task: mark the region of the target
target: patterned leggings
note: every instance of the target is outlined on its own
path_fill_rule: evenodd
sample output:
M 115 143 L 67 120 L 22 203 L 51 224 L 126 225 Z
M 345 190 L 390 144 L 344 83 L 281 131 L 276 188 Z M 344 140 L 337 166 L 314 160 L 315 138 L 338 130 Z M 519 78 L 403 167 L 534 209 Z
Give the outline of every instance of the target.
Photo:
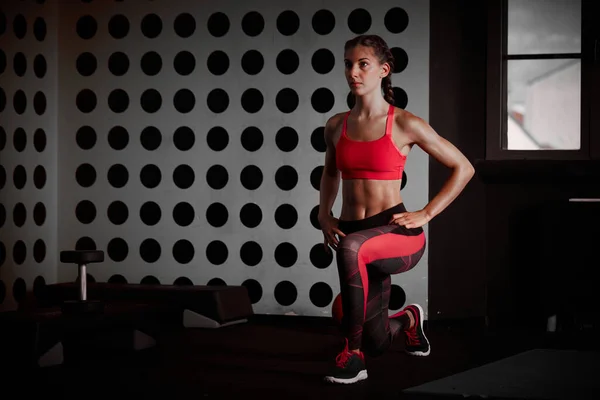
M 390 346 L 395 335 L 402 327 L 400 321 L 388 318 L 388 312 L 391 284 L 391 275 L 408 271 L 418 263 L 424 253 L 426 245 L 425 235 L 422 228 L 407 228 L 394 224 L 388 224 L 393 214 L 406 212 L 405 204 L 401 203 L 396 206 L 362 220 L 348 221 L 340 220 L 339 227 L 346 236 L 339 241 L 336 257 L 340 282 L 343 308 L 342 328 L 350 349 L 360 349 L 367 354 L 374 356 L 380 355 Z

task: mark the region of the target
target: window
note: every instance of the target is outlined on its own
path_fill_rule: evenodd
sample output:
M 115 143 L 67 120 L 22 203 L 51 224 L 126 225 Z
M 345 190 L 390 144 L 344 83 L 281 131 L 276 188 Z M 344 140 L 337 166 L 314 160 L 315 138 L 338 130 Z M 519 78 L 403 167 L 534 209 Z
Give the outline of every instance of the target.
M 590 159 L 590 117 L 596 110 L 592 110 L 594 60 L 598 45 L 592 27 L 594 23 L 592 7 L 597 7 L 592 0 L 497 0 L 489 2 L 488 15 L 488 59 L 486 159 L 494 160 L 507 159 Z

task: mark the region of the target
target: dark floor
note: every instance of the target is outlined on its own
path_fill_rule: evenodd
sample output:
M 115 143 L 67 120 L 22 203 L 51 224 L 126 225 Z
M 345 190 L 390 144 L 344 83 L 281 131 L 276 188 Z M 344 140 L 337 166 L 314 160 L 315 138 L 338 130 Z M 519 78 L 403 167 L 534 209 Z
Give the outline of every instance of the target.
M 544 333 L 513 329 L 494 333 L 486 332 L 477 322 L 469 321 L 428 323 L 426 331 L 433 348 L 429 357 L 413 357 L 403 354 L 403 341 L 397 341 L 387 353 L 375 359 L 367 359 L 369 379 L 354 385 L 342 386 L 324 384 L 322 379 L 343 344 L 331 320 L 324 318 L 255 316 L 247 323 L 214 330 L 196 329 L 182 329 L 164 333 L 157 347 L 127 356 L 112 356 L 88 361 L 78 365 L 45 368 L 27 372 L 26 376 L 14 377 L 9 381 L 5 373 L 3 387 L 8 389 L 11 383 L 19 387 L 19 394 L 32 393 L 65 397 L 113 397 L 122 394 L 144 397 L 193 398 L 266 398 L 338 399 L 398 399 L 451 398 L 447 397 L 412 397 L 402 393 L 404 389 L 457 373 L 534 348 L 547 348 L 590 349 L 593 339 L 580 334 L 549 336 Z

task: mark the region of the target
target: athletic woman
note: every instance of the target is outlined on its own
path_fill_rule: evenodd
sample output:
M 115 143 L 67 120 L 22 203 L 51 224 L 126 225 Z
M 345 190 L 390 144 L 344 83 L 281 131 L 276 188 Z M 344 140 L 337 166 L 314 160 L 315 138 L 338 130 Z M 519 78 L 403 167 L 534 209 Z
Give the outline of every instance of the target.
M 361 35 L 345 43 L 345 76 L 356 101 L 351 110 L 333 116 L 327 121 L 324 132 L 326 145 L 325 165 L 320 184 L 319 222 L 324 236 L 324 246 L 335 250 L 341 290 L 343 315 L 342 328 L 345 339 L 345 347 L 336 359 L 336 365 L 325 380 L 336 383 L 354 383 L 367 378 L 364 353 L 374 356 L 382 354 L 391 344 L 394 338 L 403 332 L 406 339 L 405 351 L 412 355 L 427 356 L 431 349 L 423 329 L 424 314 L 421 305 L 411 304 L 392 316 L 388 315 L 391 275 L 405 272 L 415 267 L 424 253 L 426 242 L 423 226 L 445 209 L 462 191 L 474 174 L 474 167 L 457 148 L 440 136 L 422 119 L 405 110 L 395 107 L 391 79 L 394 63 L 393 55 L 382 38 L 375 35 Z M 450 177 L 438 194 L 421 210 L 409 211 L 404 206 L 400 191 L 403 172 L 408 154 L 415 144 L 432 157 L 452 170 Z M 340 218 L 334 218 L 331 210 L 338 192 L 341 174 L 342 184 L 342 206 Z

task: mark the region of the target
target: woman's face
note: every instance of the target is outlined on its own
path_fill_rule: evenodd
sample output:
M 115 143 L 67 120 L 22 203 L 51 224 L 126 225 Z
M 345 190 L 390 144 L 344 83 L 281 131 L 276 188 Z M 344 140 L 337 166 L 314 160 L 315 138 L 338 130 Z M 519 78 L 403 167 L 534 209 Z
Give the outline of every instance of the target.
M 366 47 L 359 45 L 346 51 L 344 61 L 346 78 L 353 94 L 360 95 L 367 93 L 375 89 L 380 91 L 381 85 L 381 79 L 385 77 L 389 71 L 388 63 L 380 64 L 377 58 L 370 47 Z

